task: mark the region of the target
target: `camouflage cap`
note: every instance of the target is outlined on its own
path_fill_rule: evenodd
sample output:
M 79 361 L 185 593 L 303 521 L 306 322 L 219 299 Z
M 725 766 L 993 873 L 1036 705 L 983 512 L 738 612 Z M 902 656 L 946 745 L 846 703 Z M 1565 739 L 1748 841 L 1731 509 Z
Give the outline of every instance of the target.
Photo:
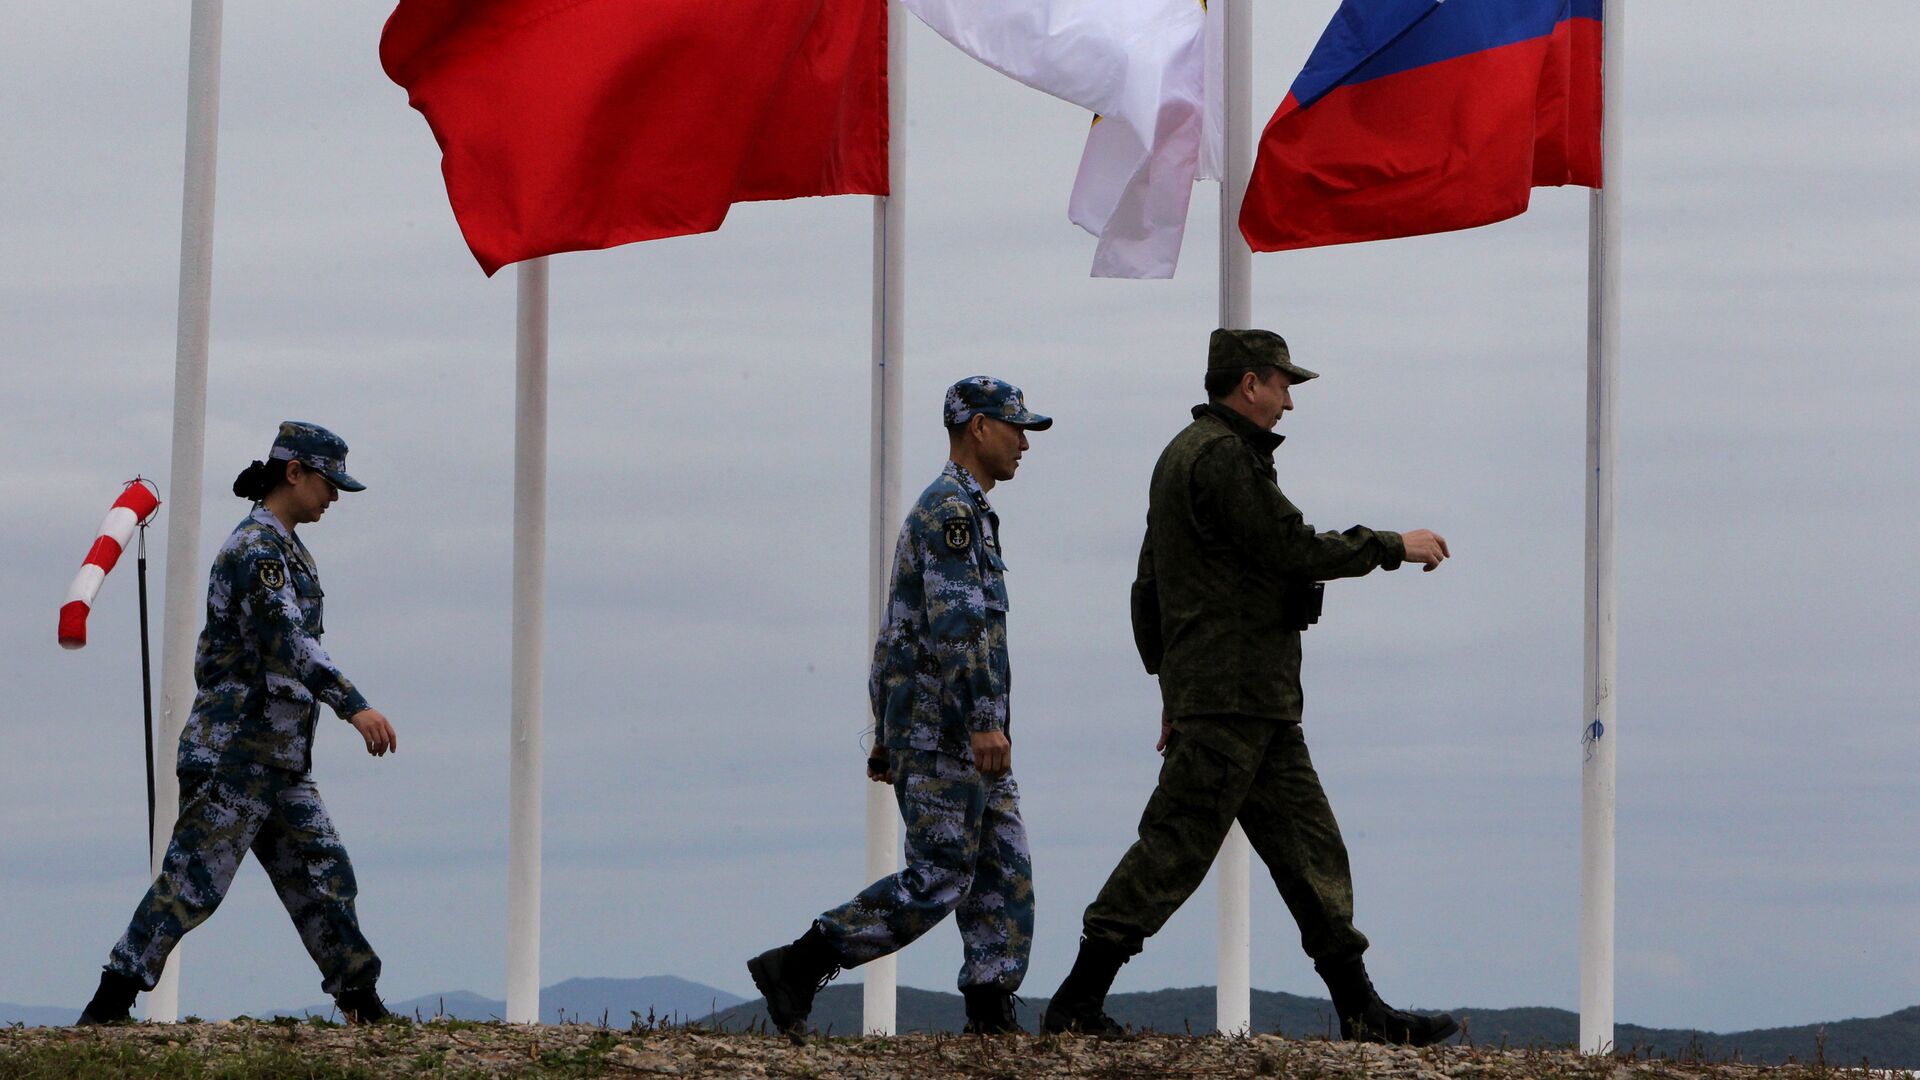
M 273 460 L 295 460 L 321 473 L 340 490 L 354 492 L 364 490 L 365 485 L 356 480 L 345 471 L 345 461 L 348 449 L 346 442 L 325 428 L 308 422 L 283 421 L 268 456 Z
M 986 376 L 972 376 L 952 385 L 946 395 L 943 412 L 945 425 L 951 427 L 963 424 L 977 414 L 1032 430 L 1045 430 L 1053 424 L 1052 418 L 1032 412 L 1026 408 L 1020 389 L 1002 380 Z
M 1293 364 L 1285 340 L 1271 331 L 1255 329 L 1222 329 L 1213 330 L 1210 341 L 1207 371 L 1253 370 L 1264 367 L 1275 367 L 1287 375 L 1291 382 L 1297 383 L 1318 377 L 1317 373 Z

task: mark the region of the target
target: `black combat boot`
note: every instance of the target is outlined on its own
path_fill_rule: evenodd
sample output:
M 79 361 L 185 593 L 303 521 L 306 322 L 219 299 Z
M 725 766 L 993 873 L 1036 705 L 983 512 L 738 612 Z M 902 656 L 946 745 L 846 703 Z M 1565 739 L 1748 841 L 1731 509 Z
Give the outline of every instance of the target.
M 806 1023 L 816 994 L 841 971 L 841 959 L 815 925 L 791 944 L 769 950 L 749 960 L 747 966 L 755 985 L 763 993 L 769 1018 L 777 1029 L 786 1034 L 795 1045 L 804 1044 Z
M 351 989 L 334 996 L 335 1004 L 346 1023 L 357 1025 L 372 1024 L 391 1018 L 392 1014 L 387 1010 L 373 986 L 369 985 L 363 988 Z
M 964 999 L 967 1019 L 963 1033 L 987 1035 L 1012 1034 L 1028 1034 L 1018 1021 L 1014 994 L 1002 988 L 989 985 L 962 987 L 961 992 Z
M 1119 948 L 1111 944 L 1083 936 L 1076 960 L 1068 975 L 1049 1002 L 1042 1021 L 1042 1032 L 1049 1034 L 1074 1032 L 1102 1037 L 1117 1037 L 1125 1034 L 1125 1029 L 1104 1012 L 1104 1000 L 1119 969 L 1130 957 Z
M 1340 1025 L 1342 1038 L 1346 1040 L 1416 1046 L 1427 1046 L 1447 1039 L 1458 1031 L 1458 1025 L 1449 1014 L 1425 1015 L 1394 1009 L 1383 1002 L 1373 987 L 1359 953 L 1316 961 L 1315 966 L 1329 988 Z
M 130 1011 L 137 994 L 145 989 L 139 981 L 109 969 L 103 969 L 99 985 L 95 994 L 76 1022 L 76 1026 L 88 1026 L 131 1022 Z

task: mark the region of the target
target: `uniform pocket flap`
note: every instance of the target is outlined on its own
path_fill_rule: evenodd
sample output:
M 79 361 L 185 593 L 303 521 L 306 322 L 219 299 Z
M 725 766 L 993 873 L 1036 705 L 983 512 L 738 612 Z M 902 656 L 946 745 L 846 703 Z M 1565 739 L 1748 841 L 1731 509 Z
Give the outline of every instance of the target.
M 314 700 L 310 691 L 297 679 L 275 672 L 269 671 L 264 674 L 265 692 L 271 697 L 309 703 Z

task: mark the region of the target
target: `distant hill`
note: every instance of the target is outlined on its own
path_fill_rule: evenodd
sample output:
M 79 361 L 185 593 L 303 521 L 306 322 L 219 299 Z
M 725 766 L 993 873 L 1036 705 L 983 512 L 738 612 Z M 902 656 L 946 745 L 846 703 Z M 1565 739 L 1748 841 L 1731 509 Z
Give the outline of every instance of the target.
M 82 1006 L 62 1007 L 34 1006 L 0 1002 L 0 1026 L 21 1025 L 30 1027 L 71 1025 L 79 1017 Z
M 1824 1061 L 1832 1065 L 1857 1065 L 1866 1060 L 1877 1067 L 1920 1069 L 1920 1005 L 1875 1018 L 1857 1018 L 1788 1027 L 1718 1033 L 1689 1029 L 1662 1029 L 1630 1024 L 1616 1024 L 1615 1041 L 1621 1050 L 1676 1059 L 1736 1060 L 1764 1064 Z M 1483 1046 L 1559 1048 L 1573 1045 L 1578 1039 L 1578 1015 L 1570 1011 L 1545 1008 L 1487 1009 L 1463 1008 L 1453 1010 L 1457 1017 L 1464 1017 L 1464 1037 Z
M 1726 1033 L 1620 1024 L 1615 1029 L 1619 1047 L 1643 1057 L 1744 1061 L 1759 1064 L 1824 1061 L 1832 1065 L 1920 1069 L 1920 1005 L 1878 1017 Z M 570 979 L 542 990 L 541 1019 L 629 1026 L 636 1015 L 663 1023 L 698 1017 L 703 1024 L 737 1031 L 764 1023 L 764 1004 L 671 975 L 632 979 Z M 1578 1037 L 1578 1015 L 1558 1008 L 1452 1008 L 1463 1025 L 1460 1041 L 1488 1047 L 1556 1049 L 1573 1045 Z M 1107 1009 L 1117 1020 L 1140 1030 L 1204 1033 L 1215 1029 L 1214 988 L 1193 987 L 1111 995 Z M 1304 1039 L 1338 1034 L 1327 999 L 1255 990 L 1251 1001 L 1253 1030 Z M 958 994 L 903 987 L 898 991 L 897 1020 L 900 1032 L 958 1032 L 964 1024 L 964 1005 Z M 387 1003 L 395 1012 L 483 1021 L 504 1018 L 505 1003 L 463 990 Z M 817 1030 L 849 1035 L 860 1029 L 861 986 L 852 984 L 828 986 L 818 997 L 811 1021 Z M 0 1025 L 63 1026 L 75 1021 L 80 1009 L 0 1003 Z M 1035 1031 L 1046 998 L 1020 1000 L 1017 1008 L 1021 1024 Z M 329 1004 L 251 1014 L 331 1016 L 334 1007 Z
M 1759 1064 L 1824 1061 L 1834 1065 L 1856 1065 L 1864 1060 L 1879 1068 L 1920 1069 L 1920 1005 L 1881 1017 L 1728 1033 L 1616 1025 L 1618 1047 L 1640 1055 L 1679 1059 L 1738 1060 Z M 1456 1041 L 1494 1047 L 1555 1049 L 1573 1046 L 1578 1040 L 1578 1015 L 1560 1008 L 1460 1008 L 1450 1010 L 1464 1027 Z M 1117 1020 L 1138 1030 L 1205 1033 L 1215 1028 L 1215 990 L 1210 986 L 1111 995 L 1107 1011 Z M 1327 999 L 1255 990 L 1250 1001 L 1253 1030 L 1299 1038 L 1337 1036 L 1338 1027 Z M 957 1032 L 964 1026 L 964 1004 L 959 994 L 900 988 L 896 1018 L 900 1032 Z M 848 1035 L 860 1029 L 861 987 L 830 985 L 817 998 L 811 1021 L 816 1030 Z M 732 1031 L 765 1023 L 764 1003 L 757 999 L 707 1017 L 703 1023 Z M 1022 1025 L 1034 1031 L 1048 999 L 1022 999 L 1017 1008 Z
M 1107 998 L 1107 1012 L 1120 1022 L 1138 1029 L 1174 1033 L 1206 1033 L 1215 1030 L 1215 992 L 1210 986 L 1139 993 L 1116 993 Z M 1257 990 L 1253 992 L 1252 1017 L 1254 1030 L 1303 1037 L 1338 1032 L 1327 1000 Z M 898 1032 L 959 1032 L 964 1025 L 964 1002 L 958 994 L 900 987 L 895 1011 Z M 861 985 L 829 985 L 817 996 L 810 1023 L 818 1030 L 848 1035 L 860 1031 L 862 991 Z M 765 1023 L 764 1002 L 758 998 L 705 1018 L 704 1023 L 731 1031 Z M 1021 1024 L 1035 1031 L 1048 999 L 1021 997 L 1015 1006 Z
M 659 1021 L 682 1023 L 743 1003 L 744 998 L 713 987 L 672 976 L 651 976 L 638 979 L 585 978 L 566 980 L 541 991 L 542 1019 L 548 1021 L 563 1017 L 570 1021 L 597 1023 L 604 1017 L 610 1026 L 621 1027 L 631 1023 L 636 1015 L 643 1020 L 651 1015 Z
M 540 1018 L 544 1022 L 573 1021 L 627 1027 L 635 1017 L 682 1022 L 742 1003 L 740 996 L 673 976 L 649 976 L 631 979 L 601 978 L 570 979 L 541 990 Z M 458 1019 L 481 1021 L 504 1019 L 506 1003 L 462 990 L 386 1002 L 391 1011 L 428 1018 L 443 1015 Z M 254 1015 L 329 1016 L 335 1011 L 331 1003 Z

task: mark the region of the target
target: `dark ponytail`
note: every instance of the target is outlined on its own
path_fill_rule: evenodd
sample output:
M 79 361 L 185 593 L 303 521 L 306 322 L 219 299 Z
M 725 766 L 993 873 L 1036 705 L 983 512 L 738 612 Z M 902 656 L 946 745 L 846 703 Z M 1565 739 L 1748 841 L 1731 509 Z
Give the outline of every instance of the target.
M 286 473 L 287 460 L 273 459 L 266 461 L 255 460 L 237 476 L 231 488 L 235 495 L 259 503 L 273 490 L 287 482 Z

